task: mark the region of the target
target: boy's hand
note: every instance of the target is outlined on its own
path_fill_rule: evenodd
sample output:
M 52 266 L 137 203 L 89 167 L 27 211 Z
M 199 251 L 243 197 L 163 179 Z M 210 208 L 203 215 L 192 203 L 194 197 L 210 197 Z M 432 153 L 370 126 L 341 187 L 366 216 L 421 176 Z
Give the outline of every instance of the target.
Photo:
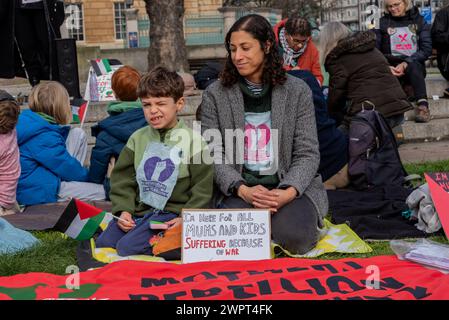
M 167 230 L 175 228 L 181 225 L 182 223 L 182 218 L 176 218 L 167 222 L 165 223 L 170 227 Z
M 125 232 L 128 232 L 133 229 L 136 225 L 132 216 L 129 212 L 123 211 L 120 216 L 121 219 L 124 219 L 122 220 L 118 220 L 117 224 L 120 229 Z

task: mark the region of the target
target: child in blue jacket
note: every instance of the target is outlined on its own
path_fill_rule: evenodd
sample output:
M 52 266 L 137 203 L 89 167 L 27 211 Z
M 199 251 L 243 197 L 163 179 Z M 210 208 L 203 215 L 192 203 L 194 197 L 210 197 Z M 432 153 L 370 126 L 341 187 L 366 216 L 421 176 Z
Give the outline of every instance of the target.
M 110 162 L 115 163 L 120 153 L 131 135 L 140 128 L 147 126 L 141 103 L 137 96 L 137 87 L 141 76 L 137 70 L 129 66 L 124 66 L 115 71 L 111 79 L 111 86 L 117 101 L 109 103 L 107 110 L 110 116 L 99 122 L 96 126 L 92 127 L 92 136 L 96 137 L 96 141 L 90 158 L 89 181 L 95 183 L 104 183 L 108 187 L 108 179 L 107 173 Z
M 78 128 L 71 129 L 64 125 L 70 123 L 72 116 L 68 93 L 62 85 L 56 82 L 51 81 L 46 83 L 41 83 L 33 88 L 29 97 L 29 110 L 25 110 L 20 114 L 17 126 L 17 136 L 20 153 L 21 174 L 19 180 L 17 191 L 17 201 L 22 205 L 31 205 L 55 202 L 73 197 L 83 200 L 103 200 L 105 196 L 103 186 L 87 182 L 88 170 L 82 166 L 87 153 L 87 139 L 83 130 Z

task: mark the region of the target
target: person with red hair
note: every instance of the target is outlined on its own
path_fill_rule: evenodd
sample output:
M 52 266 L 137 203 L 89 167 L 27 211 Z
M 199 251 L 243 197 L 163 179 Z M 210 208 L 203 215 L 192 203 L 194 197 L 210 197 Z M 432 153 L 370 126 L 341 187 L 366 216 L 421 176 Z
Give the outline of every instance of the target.
M 96 137 L 96 143 L 92 151 L 90 160 L 89 181 L 96 183 L 103 183 L 107 192 L 109 189 L 109 177 L 111 169 L 130 136 L 137 130 L 147 125 L 142 108 L 142 105 L 137 96 L 137 87 L 141 77 L 140 73 L 131 66 L 123 66 L 114 72 L 111 81 L 112 89 L 117 100 L 110 103 L 107 110 L 110 115 L 109 117 L 99 122 L 96 126 L 92 127 L 92 136 Z
M 114 102 L 110 104 L 110 108 L 116 105 L 122 105 L 124 101 L 127 105 L 129 104 L 125 102 L 133 102 L 138 99 L 137 94 L 137 85 L 141 77 L 137 70 L 130 66 L 124 66 L 119 69 L 112 75 L 111 82 L 111 86 L 115 96 L 115 97 L 122 102 Z M 140 102 L 136 103 L 141 107 Z

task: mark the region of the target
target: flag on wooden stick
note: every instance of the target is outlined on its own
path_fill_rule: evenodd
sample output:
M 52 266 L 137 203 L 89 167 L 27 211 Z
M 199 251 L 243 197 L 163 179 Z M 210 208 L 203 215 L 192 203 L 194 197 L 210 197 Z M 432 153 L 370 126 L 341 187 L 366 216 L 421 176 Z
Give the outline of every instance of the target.
M 105 230 L 108 224 L 113 218 L 111 214 L 77 199 L 72 199 L 64 211 L 62 215 L 56 224 L 53 230 L 59 231 L 65 234 L 69 237 L 80 241 L 87 240 L 93 237 L 98 228 Z

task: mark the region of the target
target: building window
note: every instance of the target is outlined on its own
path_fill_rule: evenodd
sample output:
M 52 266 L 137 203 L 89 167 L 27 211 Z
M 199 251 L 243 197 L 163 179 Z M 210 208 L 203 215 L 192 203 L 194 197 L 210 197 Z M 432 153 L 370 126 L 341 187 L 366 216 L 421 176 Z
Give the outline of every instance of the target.
M 126 39 L 126 22 L 125 9 L 128 9 L 132 6 L 128 4 L 125 4 L 125 2 L 115 2 L 114 5 L 114 16 L 115 34 L 115 38 L 118 40 Z
M 67 17 L 65 22 L 68 32 L 69 38 L 73 38 L 79 41 L 84 41 L 84 25 L 83 8 L 82 3 L 68 3 L 65 7 L 65 13 Z

